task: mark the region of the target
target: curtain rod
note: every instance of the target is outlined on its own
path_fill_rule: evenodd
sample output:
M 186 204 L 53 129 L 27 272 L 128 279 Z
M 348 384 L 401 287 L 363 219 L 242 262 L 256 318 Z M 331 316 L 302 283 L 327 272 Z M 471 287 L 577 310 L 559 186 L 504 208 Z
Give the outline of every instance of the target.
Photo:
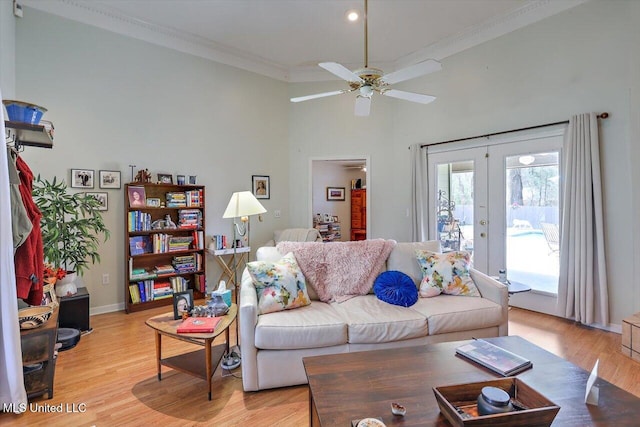
M 444 141 L 434 143 L 430 144 L 421 144 L 420 148 L 437 145 L 468 140 L 480 138 L 484 138 L 504 134 L 514 132 L 530 130 L 539 128 L 546 127 L 563 124 L 569 124 L 569 119 L 564 121 L 556 122 L 533 126 L 516 129 L 511 130 L 492 133 L 476 136 Z M 604 112 L 596 116 L 599 118 L 604 119 L 609 118 L 609 113 Z

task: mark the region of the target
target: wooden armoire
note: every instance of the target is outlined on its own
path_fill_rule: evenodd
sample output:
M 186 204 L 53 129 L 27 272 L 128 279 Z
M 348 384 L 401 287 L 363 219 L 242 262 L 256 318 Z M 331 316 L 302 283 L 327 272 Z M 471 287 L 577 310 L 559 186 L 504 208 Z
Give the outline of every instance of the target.
M 365 240 L 367 235 L 366 230 L 366 189 L 351 189 L 351 241 Z

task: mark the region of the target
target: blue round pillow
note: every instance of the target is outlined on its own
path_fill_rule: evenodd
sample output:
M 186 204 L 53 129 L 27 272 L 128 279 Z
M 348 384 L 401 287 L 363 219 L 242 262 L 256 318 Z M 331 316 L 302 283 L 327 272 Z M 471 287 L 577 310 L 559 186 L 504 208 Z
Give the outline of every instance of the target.
M 411 306 L 417 302 L 418 298 L 418 290 L 412 279 L 406 274 L 399 271 L 385 271 L 376 278 L 373 288 L 374 292 L 378 299 L 391 304 L 407 307 Z

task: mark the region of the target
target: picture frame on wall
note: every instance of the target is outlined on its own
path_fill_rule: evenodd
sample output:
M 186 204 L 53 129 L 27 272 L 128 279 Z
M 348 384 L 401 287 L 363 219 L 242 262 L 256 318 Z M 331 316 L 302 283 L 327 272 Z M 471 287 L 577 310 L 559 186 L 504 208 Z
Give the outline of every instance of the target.
M 103 170 L 99 170 L 99 188 L 104 189 L 121 189 L 121 171 Z
M 345 187 L 327 187 L 326 192 L 326 200 L 329 201 L 345 201 Z
M 173 178 L 171 174 L 167 174 L 159 173 L 157 175 L 158 179 L 158 183 L 165 184 L 173 184 Z
M 254 196 L 258 199 L 270 199 L 270 177 L 261 175 L 252 175 L 252 192 Z
M 182 319 L 182 314 L 185 312 L 189 313 L 194 307 L 193 292 L 192 288 L 182 292 L 175 292 L 173 295 L 173 300 L 174 320 Z
M 90 189 L 94 188 L 94 170 L 84 169 L 71 169 L 71 188 L 79 188 Z
M 99 211 L 107 211 L 108 209 L 108 193 L 104 192 L 87 192 L 86 195 L 95 198 L 100 204 L 97 209 Z

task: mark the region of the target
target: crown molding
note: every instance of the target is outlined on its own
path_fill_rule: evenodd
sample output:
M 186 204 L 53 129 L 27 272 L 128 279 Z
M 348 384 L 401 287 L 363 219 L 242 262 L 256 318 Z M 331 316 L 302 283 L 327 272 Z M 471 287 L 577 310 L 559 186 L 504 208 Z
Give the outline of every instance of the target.
M 288 81 L 288 69 L 266 59 L 218 44 L 196 35 L 151 23 L 123 14 L 115 10 L 101 7 L 89 2 L 81 2 L 73 0 L 50 0 L 46 1 L 30 0 L 22 0 L 23 5 L 35 9 L 58 16 L 98 27 L 102 29 L 203 58 L 249 71 L 279 80 Z
M 29 0 L 22 0 L 23 5 L 45 12 L 98 27 L 102 29 L 235 67 L 286 82 L 304 82 L 338 80 L 334 76 L 316 66 L 290 68 L 261 57 L 224 46 L 190 33 L 154 24 L 125 15 L 115 10 L 99 7 L 94 3 L 71 0 L 51 0 L 47 1 Z M 524 6 L 506 15 L 490 20 L 456 35 L 442 40 L 401 58 L 394 63 L 376 64 L 376 66 L 390 72 L 430 58 L 440 60 L 529 25 L 584 3 L 590 0 L 533 0 Z M 343 64 L 351 69 L 361 68 L 362 64 Z

